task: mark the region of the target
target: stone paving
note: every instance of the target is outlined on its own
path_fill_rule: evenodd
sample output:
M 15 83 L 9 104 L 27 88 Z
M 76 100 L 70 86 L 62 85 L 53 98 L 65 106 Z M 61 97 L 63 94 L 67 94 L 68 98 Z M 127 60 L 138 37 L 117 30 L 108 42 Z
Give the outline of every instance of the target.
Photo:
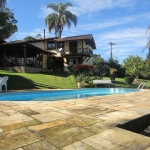
M 121 124 L 150 113 L 150 90 L 133 93 L 112 95 L 110 96 L 104 96 L 75 99 L 51 102 L 34 101 L 22 102 L 18 101 L 14 102 L 0 101 L 0 150 L 150 150 L 150 138 L 142 135 L 138 134 L 116 127 L 119 124 Z

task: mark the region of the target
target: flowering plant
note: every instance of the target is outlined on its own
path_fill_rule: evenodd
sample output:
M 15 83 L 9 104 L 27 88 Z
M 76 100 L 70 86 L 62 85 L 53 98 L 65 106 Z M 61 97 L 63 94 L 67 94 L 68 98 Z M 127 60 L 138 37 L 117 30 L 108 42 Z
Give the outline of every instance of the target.
M 113 75 L 117 70 L 118 69 L 112 68 L 110 68 L 110 74 Z
M 116 79 L 115 78 L 116 74 L 115 74 L 117 70 L 118 69 L 112 68 L 110 68 L 110 78 L 112 81 Z

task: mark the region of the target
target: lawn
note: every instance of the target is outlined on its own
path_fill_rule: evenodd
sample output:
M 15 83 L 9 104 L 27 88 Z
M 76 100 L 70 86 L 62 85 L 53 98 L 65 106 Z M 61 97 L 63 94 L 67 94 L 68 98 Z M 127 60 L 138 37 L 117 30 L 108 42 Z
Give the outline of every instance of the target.
M 8 76 L 9 77 L 8 84 L 8 90 L 22 90 L 41 89 L 70 89 L 77 88 L 77 85 L 75 80 L 73 76 L 65 72 L 59 72 L 41 73 L 20 73 L 8 71 L 0 70 L 0 77 L 4 76 Z M 132 83 L 134 84 L 128 85 L 124 82 L 124 78 L 116 78 L 116 79 L 111 86 L 111 87 L 126 88 L 137 88 L 138 86 L 138 84 Z M 83 87 L 93 87 L 95 86 L 91 83 L 93 82 L 91 80 L 88 84 L 84 82 L 82 83 Z M 150 83 L 149 80 L 147 80 L 139 79 L 140 82 L 145 82 L 148 84 L 144 87 L 146 88 L 147 86 L 150 87 Z M 100 85 L 100 87 L 108 87 L 108 85 Z M 109 77 L 105 77 L 102 79 L 106 80 L 105 79 L 109 80 Z
M 8 82 L 8 90 L 19 90 L 36 89 L 65 89 L 76 88 L 76 84 L 73 76 L 72 76 L 67 73 L 63 72 L 59 72 L 43 73 L 19 73 L 15 72 L 7 71 L 0 70 L 0 77 L 4 76 L 8 76 L 9 77 Z

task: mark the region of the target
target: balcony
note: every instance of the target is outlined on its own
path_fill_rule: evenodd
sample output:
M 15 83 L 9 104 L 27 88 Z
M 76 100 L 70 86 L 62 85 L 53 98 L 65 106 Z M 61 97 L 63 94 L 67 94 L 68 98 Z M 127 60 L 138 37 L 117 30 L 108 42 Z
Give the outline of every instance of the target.
M 73 56 L 71 55 L 77 56 L 75 55 L 86 56 L 92 56 L 93 54 L 93 50 L 92 52 L 91 48 L 70 48 L 70 50 L 68 50 L 64 49 L 63 54 L 65 56 L 71 56 L 69 55 Z

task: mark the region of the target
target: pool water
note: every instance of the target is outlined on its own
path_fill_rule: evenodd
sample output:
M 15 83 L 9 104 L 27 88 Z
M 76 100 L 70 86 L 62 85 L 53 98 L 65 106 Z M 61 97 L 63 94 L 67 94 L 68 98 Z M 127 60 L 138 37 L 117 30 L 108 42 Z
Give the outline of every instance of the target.
M 115 94 L 121 94 L 126 93 L 135 92 L 138 90 L 136 89 L 115 88 L 84 88 L 82 89 L 64 90 L 54 90 L 38 91 L 34 91 L 16 92 L 6 92 L 0 93 L 0 101 L 53 101 L 64 100 L 73 99 L 89 97 L 96 96 L 101 96 Z

